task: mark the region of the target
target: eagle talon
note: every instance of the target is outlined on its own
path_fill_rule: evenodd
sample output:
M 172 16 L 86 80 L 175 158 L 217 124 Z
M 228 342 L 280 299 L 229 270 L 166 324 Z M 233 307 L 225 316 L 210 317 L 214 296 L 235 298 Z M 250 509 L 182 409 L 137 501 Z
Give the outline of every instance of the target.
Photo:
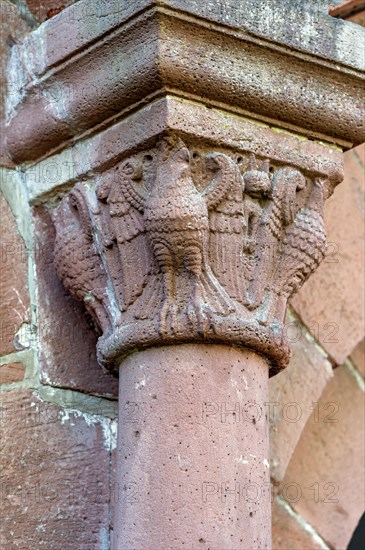
M 176 304 L 171 305 L 167 303 L 162 306 L 159 317 L 159 333 L 162 338 L 165 338 L 171 336 L 176 336 L 179 330 L 179 324 L 177 319 L 177 315 L 178 309 Z
M 171 334 L 176 336 L 179 329 L 178 323 L 177 320 L 177 313 L 178 309 L 175 303 L 170 308 L 169 312 L 170 322 L 170 332 Z
M 170 332 L 168 328 L 169 306 L 168 303 L 164 303 L 160 311 L 159 318 L 159 333 L 161 337 L 161 338 L 165 338 L 169 336 Z
M 198 321 L 196 312 L 195 307 L 191 304 L 188 305 L 186 313 L 190 323 L 194 331 L 198 329 Z
M 206 326 L 206 332 L 213 331 L 215 334 L 214 317 L 213 312 L 209 307 L 205 307 L 204 312 L 205 310 L 205 316 Z
M 213 318 L 212 311 L 201 304 L 192 304 L 190 303 L 187 309 L 187 315 L 190 322 L 193 330 L 198 332 L 199 335 L 204 337 L 209 330 L 214 330 L 213 323 Z

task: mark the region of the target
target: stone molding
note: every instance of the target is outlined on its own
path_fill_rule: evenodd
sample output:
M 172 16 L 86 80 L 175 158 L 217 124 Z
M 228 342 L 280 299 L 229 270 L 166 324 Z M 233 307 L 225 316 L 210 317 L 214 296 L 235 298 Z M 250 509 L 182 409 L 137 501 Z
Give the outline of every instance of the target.
M 300 19 L 301 31 L 297 37 L 294 32 L 288 36 L 289 28 L 296 29 L 294 14 L 287 2 L 271 2 L 268 14 L 259 0 L 243 3 L 221 1 L 207 4 L 201 14 L 202 4 L 194 1 L 166 0 L 157 3 L 151 0 L 125 2 L 117 11 L 100 18 L 94 2 L 82 1 L 66 9 L 58 16 L 44 23 L 26 39 L 24 45 L 13 46 L 9 67 L 10 88 L 7 99 L 7 119 L 4 134 L 6 153 L 17 163 L 39 159 L 56 149 L 63 148 L 77 137 L 83 136 L 93 128 L 100 129 L 124 116 L 130 111 L 167 95 L 191 99 L 239 113 L 270 124 L 337 144 L 345 148 L 364 141 L 363 68 L 359 63 L 362 56 L 355 46 L 363 42 L 363 29 L 326 15 L 327 3 L 323 2 L 307 10 L 310 21 L 306 26 Z M 288 17 L 292 18 L 293 28 L 288 25 Z M 321 40 L 318 34 L 319 27 L 323 33 Z
M 77 181 L 95 178 L 127 156 L 133 154 L 141 148 L 146 148 L 166 131 L 176 133 L 189 142 L 197 141 L 207 143 L 214 149 L 221 147 L 241 153 L 253 153 L 265 158 L 270 158 L 273 163 L 279 165 L 289 164 L 305 174 L 325 178 L 327 186 L 326 199 L 333 191 L 334 186 L 343 179 L 343 154 L 339 148 L 263 124 L 257 124 L 251 120 L 216 108 L 211 109 L 199 103 L 167 96 L 148 105 L 131 114 L 126 118 L 100 132 L 74 144 L 72 148 L 49 157 L 38 163 L 24 167 L 21 173 L 22 181 L 27 185 L 30 204 L 39 204 L 50 200 L 54 201 L 71 188 Z
M 56 229 L 55 264 L 59 276 L 70 293 L 83 302 L 91 315 L 99 332 L 98 359 L 101 365 L 116 373 L 123 357 L 136 350 L 158 345 L 200 342 L 213 342 L 248 347 L 268 357 L 272 375 L 287 365 L 289 353 L 284 327 L 286 301 L 303 283 L 323 259 L 327 247 L 323 221 L 323 204 L 327 178 L 307 175 L 290 166 L 270 166 L 270 160 L 232 151 L 218 151 L 198 142 L 187 146 L 178 135 L 167 131 L 154 145 L 130 155 L 92 181 L 78 184 L 52 213 Z

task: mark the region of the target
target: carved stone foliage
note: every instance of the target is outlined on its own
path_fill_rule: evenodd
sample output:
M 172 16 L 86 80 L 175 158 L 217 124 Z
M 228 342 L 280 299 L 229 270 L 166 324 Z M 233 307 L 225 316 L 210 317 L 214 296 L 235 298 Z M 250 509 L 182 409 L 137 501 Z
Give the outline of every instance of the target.
M 99 363 L 116 371 L 123 356 L 139 348 L 185 342 L 219 342 L 248 346 L 269 357 L 272 374 L 287 364 L 289 352 L 283 328 L 286 303 L 290 295 L 299 288 L 324 257 L 326 248 L 326 239 L 323 221 L 323 179 L 306 177 L 298 170 L 290 167 L 273 167 L 268 160 L 188 147 L 179 137 L 169 136 L 160 139 L 154 148 L 135 154 L 103 174 L 96 182 L 78 184 L 54 211 L 53 217 L 56 228 L 55 265 L 60 278 L 71 294 L 83 301 L 101 334 L 98 346 Z

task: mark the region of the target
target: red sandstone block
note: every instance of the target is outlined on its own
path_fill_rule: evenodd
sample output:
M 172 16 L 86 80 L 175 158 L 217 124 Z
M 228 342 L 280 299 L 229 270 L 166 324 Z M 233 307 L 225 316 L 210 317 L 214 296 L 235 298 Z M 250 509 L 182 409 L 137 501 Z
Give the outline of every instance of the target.
M 1 308 L 0 327 L 0 355 L 4 355 L 15 350 L 14 339 L 22 324 L 29 321 L 29 310 L 30 306 L 29 297 L 27 291 L 27 256 L 25 247 L 22 239 L 18 232 L 14 217 L 9 207 L 2 194 L 0 194 L 0 219 L 1 231 L 0 254 L 0 304 Z
M 0 384 L 5 384 L 14 382 L 18 382 L 24 379 L 25 367 L 22 363 L 9 363 L 11 364 L 1 365 L 0 368 Z
M 333 376 L 331 364 L 327 361 L 313 342 L 306 337 L 307 330 L 297 322 L 286 320 L 286 331 L 292 347 L 292 357 L 287 368 L 269 381 L 269 404 L 266 410 L 269 414 L 270 430 L 270 450 L 271 476 L 276 483 L 280 483 L 284 477 L 288 464 L 306 423 L 328 382 Z
M 288 467 L 281 489 L 281 493 L 285 499 L 290 501 L 291 506 L 315 529 L 331 548 L 342 550 L 347 547 L 364 509 L 364 394 L 355 377 L 346 366 L 336 367 L 334 377 L 329 383 L 320 400 L 319 407 L 308 421 Z
M 360 12 L 359 12 L 349 16 L 350 17 L 346 17 L 346 20 L 351 21 L 358 24 L 362 26 L 365 26 L 365 10 L 364 10 Z
M 365 282 L 364 269 L 365 261 L 363 244 L 364 240 L 365 217 L 364 204 L 365 200 L 364 169 L 354 151 L 350 151 L 345 154 L 345 181 L 336 188 L 333 196 L 328 200 L 325 209 L 325 222 L 329 243 L 329 253 L 318 269 L 293 299 L 291 303 L 309 329 L 335 361 L 341 365 L 365 334 L 365 311 L 363 306 L 365 298 Z
M 97 550 L 108 547 L 109 511 L 109 469 L 110 449 L 101 425 L 90 418 L 85 419 L 82 414 L 69 413 L 57 406 L 42 402 L 30 391 L 2 392 L 0 424 L 2 467 L 0 474 L 1 485 L 0 514 L 0 548 L 25 550 L 43 548 L 54 550 Z
M 364 171 L 365 169 L 365 143 L 356 147 L 354 150 L 357 156 L 360 160 L 364 166 Z M 364 12 L 364 18 L 365 16 L 365 10 Z
M 4 113 L 4 103 L 7 87 L 7 62 L 10 50 L 10 43 L 19 42 L 31 28 L 28 22 L 22 16 L 22 9 L 8 0 L 1 0 L 0 5 L 0 121 L 3 117 Z M 11 95 L 13 89 L 15 89 L 15 83 L 10 80 L 8 81 L 9 86 L 8 90 Z
M 275 500 L 272 510 L 272 550 L 315 550 L 323 548 L 300 524 L 296 519 L 291 516 L 279 502 Z
M 27 0 L 27 5 L 35 18 L 40 23 L 58 14 L 64 9 L 75 2 L 77 0 Z

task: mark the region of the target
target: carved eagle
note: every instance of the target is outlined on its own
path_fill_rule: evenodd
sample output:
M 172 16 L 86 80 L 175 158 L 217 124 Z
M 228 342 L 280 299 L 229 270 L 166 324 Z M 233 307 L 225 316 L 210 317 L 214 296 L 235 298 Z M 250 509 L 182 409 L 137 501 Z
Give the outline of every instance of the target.
M 242 298 L 242 292 L 238 287 L 242 260 L 243 202 L 243 182 L 238 166 L 231 158 L 224 154 L 214 153 L 207 155 L 205 159 L 206 172 L 211 178 L 210 184 L 200 192 L 195 184 L 191 174 L 189 150 L 180 139 L 164 138 L 156 149 L 156 159 L 148 155 L 136 162 L 126 161 L 103 177 L 97 188 L 97 196 L 100 202 L 100 210 L 97 222 L 121 311 L 128 311 L 137 318 L 158 318 L 160 334 L 179 333 L 179 318 L 186 316 L 194 329 L 204 335 L 211 327 L 212 314 L 227 315 L 236 309 L 237 305 L 231 297 Z
M 68 196 L 62 201 L 60 206 L 52 212 L 52 218 L 57 230 L 56 233 L 54 253 L 54 264 L 58 275 L 64 286 L 72 296 L 85 303 L 86 308 L 102 332 L 106 331 L 111 325 L 111 317 L 109 303 L 107 295 L 107 276 L 95 243 L 93 237 L 91 214 L 88 207 L 88 190 L 82 185 L 78 184 Z
M 307 204 L 299 210 L 292 224 L 287 226 L 282 235 L 279 254 L 279 259 L 274 272 L 266 310 L 267 323 L 276 320 L 280 321 L 284 318 L 286 304 L 289 297 L 300 288 L 310 275 L 319 265 L 325 256 L 327 245 L 323 216 L 323 206 L 324 202 L 323 191 L 324 182 L 320 178 L 316 178 L 313 185 Z

